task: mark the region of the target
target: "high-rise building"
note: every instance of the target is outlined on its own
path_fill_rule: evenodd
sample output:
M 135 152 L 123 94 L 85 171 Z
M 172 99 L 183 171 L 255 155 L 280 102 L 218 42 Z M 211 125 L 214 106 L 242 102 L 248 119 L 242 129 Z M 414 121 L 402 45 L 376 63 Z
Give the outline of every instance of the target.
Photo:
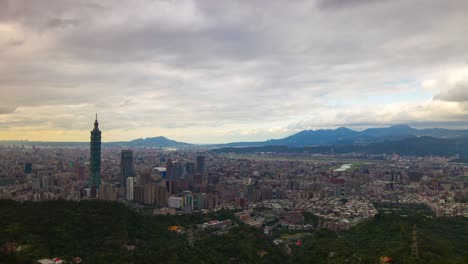
M 24 172 L 25 174 L 29 174 L 32 173 L 32 164 L 30 163 L 25 163 L 24 166 Z
M 41 175 L 41 184 L 42 188 L 48 191 L 49 190 L 50 180 L 50 176 L 46 175 Z
M 133 151 L 131 150 L 122 150 L 121 153 L 121 177 L 122 175 L 121 183 L 122 187 L 126 187 L 128 177 L 132 177 L 134 176 L 133 163 Z
M 112 184 L 108 183 L 103 183 L 101 188 L 99 190 L 99 199 L 104 200 L 108 200 L 113 201 L 117 200 L 118 194 L 117 190 Z
M 167 206 L 168 198 L 168 193 L 166 188 L 157 184 L 153 183 L 149 183 L 144 185 L 144 203 L 147 205 L 155 206 L 156 207 L 165 207 Z
M 127 180 L 126 187 L 126 200 L 133 201 L 134 199 L 134 188 L 135 178 L 133 177 L 129 177 L 125 180 Z
M 144 185 L 150 183 L 151 181 L 152 183 L 151 174 L 147 172 L 144 172 L 138 175 L 139 176 L 138 179 L 139 185 Z
M 166 163 L 166 178 L 169 180 L 173 178 L 172 172 L 173 164 L 172 159 L 169 158 Z
M 203 176 L 205 175 L 205 157 L 203 156 L 197 156 L 197 173 L 198 173 Z
M 156 184 L 152 183 L 148 183 L 144 185 L 144 204 L 149 205 L 154 205 L 155 201 L 156 189 Z
M 205 193 L 201 193 L 196 195 L 194 201 L 194 208 L 197 209 L 204 209 L 205 207 L 205 199 L 207 195 Z
M 168 194 L 167 189 L 163 186 L 157 185 L 156 187 L 155 206 L 158 207 L 167 207 L 168 198 Z
M 186 211 L 189 211 L 193 210 L 193 196 L 191 191 L 187 191 L 187 190 L 183 192 L 183 206 Z
M 144 186 L 138 185 L 134 187 L 134 201 L 138 203 L 142 204 L 144 203 L 145 197 L 144 192 L 145 194 Z
M 180 182 L 176 180 L 171 180 L 173 181 L 169 181 L 169 191 L 171 194 L 175 194 L 179 193 L 181 188 L 180 187 Z
M 91 132 L 90 155 L 90 171 L 91 173 L 89 183 L 89 187 L 92 189 L 99 189 L 101 181 L 101 132 L 98 127 L 97 115 L 96 113 L 96 118 L 94 124 L 94 128 Z
M 190 190 L 193 186 L 194 178 L 196 171 L 195 163 L 191 162 L 187 162 L 189 163 L 186 163 L 186 179 L 188 183 Z
M 184 179 L 185 177 L 186 172 L 186 168 L 183 163 L 179 162 L 175 162 L 173 165 L 172 170 L 172 179 L 177 180 Z
M 187 162 L 189 163 L 186 163 L 186 172 L 189 174 L 195 174 L 196 170 L 195 172 L 195 163 L 191 162 Z

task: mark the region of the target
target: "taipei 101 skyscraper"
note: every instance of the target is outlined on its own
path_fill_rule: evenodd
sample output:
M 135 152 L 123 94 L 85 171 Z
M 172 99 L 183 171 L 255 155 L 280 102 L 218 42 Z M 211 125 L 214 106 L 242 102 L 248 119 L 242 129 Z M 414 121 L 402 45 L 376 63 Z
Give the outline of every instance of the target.
M 94 128 L 91 132 L 90 155 L 90 171 L 91 173 L 89 181 L 89 187 L 97 193 L 101 182 L 101 173 L 100 175 L 101 169 L 101 132 L 98 127 L 97 114 L 96 115 L 96 119 L 94 123 Z

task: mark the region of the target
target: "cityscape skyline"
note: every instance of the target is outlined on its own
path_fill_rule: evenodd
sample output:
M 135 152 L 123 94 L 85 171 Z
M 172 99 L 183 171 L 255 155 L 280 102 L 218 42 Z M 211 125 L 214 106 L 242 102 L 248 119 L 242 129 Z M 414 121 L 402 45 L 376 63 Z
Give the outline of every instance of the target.
M 89 112 L 99 112 L 101 120 L 105 121 L 106 141 L 116 141 L 163 135 L 182 141 L 197 143 L 211 143 L 255 140 L 282 137 L 304 129 L 331 128 L 343 126 L 352 128 L 375 127 L 404 123 L 418 127 L 468 128 L 468 64 L 468 39 L 464 27 L 468 22 L 467 1 L 378 1 L 295 1 L 287 5 L 273 4 L 267 6 L 253 2 L 183 1 L 172 2 L 162 1 L 102 1 L 92 4 L 87 1 L 50 1 L 38 3 L 27 1 L 0 1 L 0 105 L 0 138 L 7 140 L 23 139 L 49 141 L 84 141 L 88 128 Z
M 194 0 L 0 0 L 0 262 L 53 264 L 76 263 L 378 263 L 468 263 L 468 33 L 468 0 L 296 0 L 292 1 Z
M 453 249 L 462 248 L 466 231 L 468 185 L 466 179 L 468 168 L 463 161 L 465 156 L 440 153 L 438 145 L 426 149 L 426 153 L 406 154 L 402 152 L 390 154 L 381 148 L 376 154 L 363 151 L 347 153 L 332 150 L 323 154 L 310 153 L 299 148 L 292 152 L 262 151 L 252 154 L 238 153 L 222 148 L 206 151 L 170 148 L 141 148 L 125 149 L 120 147 L 106 148 L 100 155 L 101 131 L 96 117 L 90 140 L 90 148 L 73 147 L 69 148 L 0 146 L 2 165 L 0 172 L 0 200 L 7 219 L 6 230 L 15 224 L 23 237 L 6 232 L 1 233 L 5 242 L 1 254 L 25 254 L 17 249 L 25 241 L 42 249 L 44 240 L 35 237 L 50 236 L 50 232 L 41 230 L 56 230 L 58 226 L 71 226 L 66 219 L 71 217 L 80 228 L 74 237 L 86 234 L 79 246 L 79 259 L 93 262 L 94 247 L 82 250 L 91 240 L 111 241 L 108 235 L 97 235 L 93 228 L 109 235 L 108 226 L 116 222 L 121 223 L 112 233 L 132 237 L 136 219 L 144 219 L 144 223 L 155 223 L 160 227 L 155 230 L 149 226 L 141 226 L 137 234 L 145 234 L 142 240 L 127 239 L 116 259 L 135 257 L 135 252 L 144 252 L 143 258 L 148 258 L 148 250 L 141 251 L 148 239 L 160 240 L 161 234 L 179 233 L 181 242 L 197 246 L 195 252 L 200 252 L 199 246 L 205 239 L 216 236 L 216 240 L 231 235 L 237 242 L 239 231 L 256 236 L 250 248 L 261 248 L 260 241 L 268 241 L 270 254 L 279 254 L 280 260 L 264 263 L 286 263 L 305 247 L 309 236 L 340 233 L 344 237 L 350 235 L 355 239 L 354 231 L 367 229 L 357 237 L 367 239 L 364 253 L 348 242 L 342 247 L 349 253 L 338 252 L 333 258 L 345 262 L 350 255 L 369 258 L 406 263 L 417 263 L 436 258 L 435 263 L 464 259 L 463 251 L 434 249 L 429 251 L 426 244 L 418 244 L 423 239 L 433 244 L 438 229 L 449 230 L 441 240 L 458 239 Z M 25 257 L 44 263 L 56 263 L 57 255 L 61 259 L 74 259 L 77 255 L 71 249 L 57 254 L 52 250 L 41 250 Z M 76 240 L 70 240 L 65 236 L 52 235 L 47 246 L 52 249 L 63 247 L 64 243 L 77 246 Z M 322 250 L 326 254 L 314 255 L 308 247 L 305 254 L 297 254 L 302 258 L 324 259 L 330 249 L 319 243 L 314 248 Z M 44 225 L 39 232 L 22 224 L 25 218 L 33 219 L 31 223 Z M 375 249 L 376 233 L 385 241 L 391 240 L 391 245 L 385 244 L 379 249 Z M 56 222 L 46 220 L 58 213 L 64 216 Z M 219 259 L 225 259 L 228 252 L 234 252 L 229 245 L 229 250 L 223 249 Z M 375 227 L 376 222 L 386 218 L 391 222 Z M 167 249 L 157 246 L 153 250 L 166 253 Z M 397 243 L 399 250 L 381 253 L 388 248 L 394 249 Z M 334 241 L 329 244 L 337 248 L 340 242 Z M 184 254 L 190 257 L 195 253 L 186 250 Z M 413 148 L 414 144 L 405 144 L 405 149 Z M 113 252 L 119 248 L 112 246 L 108 252 Z M 376 130 L 382 135 L 389 130 Z M 252 256 L 264 257 L 253 251 Z M 456 230 L 447 229 L 451 226 L 458 226 Z M 210 257 L 217 253 L 207 251 Z M 338 132 L 350 132 L 341 128 Z M 218 244 L 210 242 L 209 247 Z

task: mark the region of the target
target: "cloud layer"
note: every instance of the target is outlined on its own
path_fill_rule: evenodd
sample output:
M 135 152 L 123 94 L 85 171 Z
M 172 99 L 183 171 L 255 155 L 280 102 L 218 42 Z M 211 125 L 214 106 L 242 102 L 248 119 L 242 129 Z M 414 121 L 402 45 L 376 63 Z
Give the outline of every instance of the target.
M 241 140 L 260 140 L 285 136 L 300 130 L 344 125 L 356 128 L 406 123 L 421 127 L 434 126 L 468 128 L 468 52 L 467 48 L 468 2 L 462 1 L 371 1 L 365 0 L 343 1 L 269 1 L 267 5 L 261 1 L 129 1 L 46 0 L 42 1 L 0 0 L 0 139 L 63 140 L 87 141 L 95 112 L 99 113 L 105 141 L 122 140 L 161 135 L 180 140 L 205 143 Z

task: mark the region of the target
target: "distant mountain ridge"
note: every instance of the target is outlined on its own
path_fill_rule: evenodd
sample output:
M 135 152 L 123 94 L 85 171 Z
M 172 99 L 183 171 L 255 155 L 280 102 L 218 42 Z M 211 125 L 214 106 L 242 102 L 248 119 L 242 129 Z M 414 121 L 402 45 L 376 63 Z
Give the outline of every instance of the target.
M 468 157 L 468 137 L 444 139 L 425 136 L 409 138 L 393 141 L 388 141 L 373 143 L 366 145 L 336 145 L 300 147 L 294 146 L 275 145 L 251 147 L 228 147 L 210 150 L 213 153 L 234 153 L 238 154 L 249 153 L 298 153 L 321 154 L 344 154 L 351 153 L 374 154 L 393 154 L 415 156 L 441 156 L 452 157 L 458 155 L 463 158 Z
M 104 144 L 112 146 L 133 147 L 159 147 L 178 148 L 182 148 L 194 146 L 193 144 L 186 143 L 173 140 L 167 138 L 163 136 L 159 136 L 157 137 L 145 138 L 141 138 L 130 141 L 122 142 L 114 142 L 104 143 Z
M 380 128 L 371 128 L 361 131 L 357 131 L 342 127 L 334 129 L 304 130 L 290 136 L 280 139 L 275 139 L 259 142 L 242 142 L 223 144 L 219 146 L 226 147 L 244 147 L 267 146 L 284 146 L 301 147 L 316 146 L 339 145 L 370 145 L 368 144 L 389 141 L 396 141 L 404 139 L 425 136 L 437 138 L 455 138 L 468 137 L 468 130 L 454 130 L 437 128 L 427 129 L 416 129 L 406 125 L 395 125 L 390 127 Z
M 438 128 L 424 129 L 416 129 L 406 125 L 395 125 L 390 127 L 378 128 L 371 128 L 361 131 L 357 131 L 342 127 L 334 129 L 304 130 L 290 136 L 279 139 L 272 139 L 264 141 L 248 142 L 235 142 L 223 144 L 211 144 L 207 145 L 193 144 L 172 140 L 162 136 L 146 138 L 141 138 L 129 141 L 111 142 L 103 142 L 103 146 L 116 147 L 151 147 L 174 148 L 209 148 L 246 147 L 279 146 L 300 147 L 323 146 L 362 146 L 389 141 L 398 141 L 406 139 L 414 139 L 418 137 L 428 137 L 444 139 L 468 138 L 468 130 L 454 130 Z M 89 142 L 52 142 L 30 141 L 0 141 L 0 145 L 14 145 L 58 147 L 89 147 Z

